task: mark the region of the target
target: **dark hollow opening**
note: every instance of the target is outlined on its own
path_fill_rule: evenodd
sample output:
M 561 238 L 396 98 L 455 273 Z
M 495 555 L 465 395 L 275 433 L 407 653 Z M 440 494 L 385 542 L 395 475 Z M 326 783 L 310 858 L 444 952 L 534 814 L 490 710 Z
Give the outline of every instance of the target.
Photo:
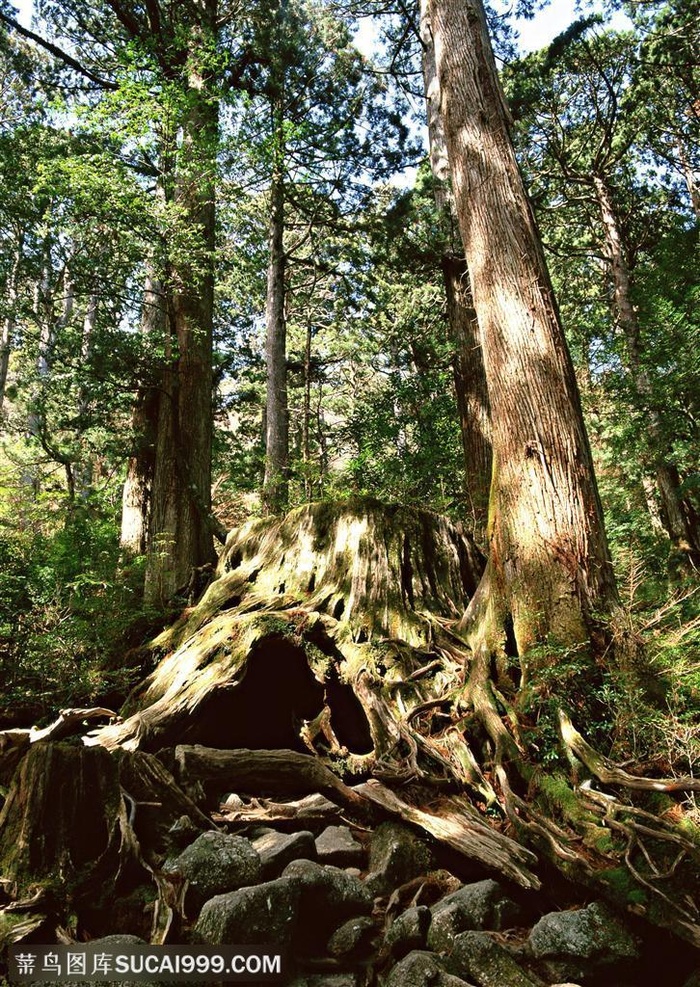
M 314 678 L 303 650 L 282 637 L 269 637 L 257 644 L 249 655 L 244 678 L 234 686 L 220 689 L 201 705 L 194 720 L 178 738 L 178 742 L 197 743 L 221 749 L 289 749 L 304 753 L 310 753 L 298 736 L 303 720 L 312 720 L 320 713 L 326 701 L 331 709 L 331 724 L 339 743 L 353 753 L 360 754 L 369 753 L 373 748 L 370 730 L 364 711 L 352 688 L 340 681 L 335 669 L 331 669 L 325 687 Z
M 262 641 L 250 652 L 244 678 L 235 686 L 219 691 L 203 704 L 196 722 L 188 732 L 188 741 L 223 749 L 249 748 L 254 749 L 288 749 L 308 753 L 298 736 L 302 720 L 312 719 L 321 712 L 324 702 L 324 687 L 314 678 L 303 651 L 282 637 L 270 637 Z
M 352 687 L 340 681 L 334 669 L 326 682 L 326 691 L 327 701 L 331 711 L 331 723 L 339 743 L 354 754 L 365 754 L 372 751 L 373 744 L 368 722 L 363 709 Z

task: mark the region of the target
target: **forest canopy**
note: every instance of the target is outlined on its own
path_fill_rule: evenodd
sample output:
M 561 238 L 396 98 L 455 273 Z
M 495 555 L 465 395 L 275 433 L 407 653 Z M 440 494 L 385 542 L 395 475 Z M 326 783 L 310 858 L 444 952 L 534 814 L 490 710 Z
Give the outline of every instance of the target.
M 104 686 L 96 666 L 132 626 L 137 638 L 159 609 L 202 589 L 215 559 L 214 541 L 244 519 L 319 499 L 364 495 L 427 506 L 467 525 L 485 550 L 490 468 L 490 399 L 479 380 L 480 339 L 471 332 L 461 238 L 432 134 L 432 168 L 419 139 L 425 90 L 426 31 L 408 9 L 286 0 L 273 10 L 198 4 L 188 13 L 158 5 L 43 3 L 28 29 L 9 5 L 2 10 L 0 397 L 2 401 L 2 659 L 10 684 L 45 713 L 52 688 L 87 697 Z M 647 4 L 630 6 L 627 30 L 612 30 L 600 14 L 585 16 L 544 50 L 518 59 L 506 19 L 491 18 L 516 150 L 537 219 L 576 372 L 612 549 L 625 602 L 645 620 L 692 621 L 692 603 L 679 601 L 700 557 L 697 512 L 697 28 L 686 6 Z M 353 46 L 358 25 L 373 15 L 381 36 L 370 59 Z M 507 431 L 515 398 L 510 387 L 497 417 Z M 412 187 L 391 179 L 418 165 Z

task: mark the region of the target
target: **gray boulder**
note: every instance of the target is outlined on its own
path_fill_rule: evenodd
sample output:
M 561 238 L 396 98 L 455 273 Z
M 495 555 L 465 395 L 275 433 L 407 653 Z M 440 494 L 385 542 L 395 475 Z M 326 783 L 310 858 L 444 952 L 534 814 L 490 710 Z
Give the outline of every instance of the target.
M 283 877 L 276 880 L 214 897 L 204 905 L 192 934 L 192 941 L 206 944 L 263 945 L 284 949 L 290 947 L 297 929 L 300 888 L 299 881 Z
M 640 944 L 638 939 L 606 904 L 594 901 L 585 909 L 550 913 L 540 919 L 529 934 L 528 945 L 531 955 L 538 960 L 542 969 L 552 981 L 581 980 L 585 983 L 598 984 L 604 976 L 623 976 L 634 970 L 635 964 L 640 958 Z
M 315 842 L 319 862 L 345 868 L 364 864 L 365 859 L 365 850 L 355 839 L 348 826 L 328 826 L 317 838 Z
M 369 873 L 365 882 L 373 896 L 389 893 L 403 884 L 433 869 L 435 865 L 434 856 L 430 848 L 413 830 L 401 823 L 393 822 L 386 822 L 379 825 L 373 835 L 370 848 Z
M 456 936 L 465 931 L 491 930 L 496 931 L 515 926 L 524 919 L 522 908 L 509 898 L 501 886 L 495 881 L 489 879 L 467 885 L 442 899 L 431 907 L 432 920 L 427 940 L 429 947 L 435 951 L 451 952 Z
M 307 830 L 289 834 L 279 833 L 274 830 L 269 830 L 251 841 L 252 847 L 260 856 L 262 880 L 270 880 L 279 876 L 286 866 L 295 859 L 316 859 L 316 847 L 312 833 Z
M 361 881 L 338 868 L 307 860 L 295 860 L 285 868 L 282 878 L 293 881 L 299 890 L 299 934 L 295 943 L 303 954 L 323 950 L 332 932 L 346 920 L 371 913 L 373 898 Z
M 327 945 L 327 954 L 335 958 L 348 961 L 349 965 L 367 958 L 372 951 L 376 938 L 376 929 L 375 924 L 369 916 L 358 916 L 348 920 L 337 929 L 330 938 Z
M 433 953 L 421 951 L 412 951 L 393 967 L 385 983 L 385 987 L 474 987 L 471 984 L 445 971 L 439 959 Z
M 506 949 L 487 933 L 478 931 L 466 931 L 455 937 L 452 953 L 446 963 L 447 969 L 459 976 L 468 977 L 479 987 L 542 987 L 541 981 L 525 972 Z
M 428 933 L 431 922 L 431 910 L 426 906 L 416 906 L 408 909 L 395 919 L 385 935 L 384 945 L 398 960 L 413 950 L 425 950 Z
M 180 873 L 189 883 L 187 894 L 187 905 L 198 909 L 209 899 L 217 895 L 256 883 L 261 877 L 261 862 L 258 854 L 246 839 L 216 831 L 203 833 L 177 857 L 166 862 L 163 870 L 168 873 Z

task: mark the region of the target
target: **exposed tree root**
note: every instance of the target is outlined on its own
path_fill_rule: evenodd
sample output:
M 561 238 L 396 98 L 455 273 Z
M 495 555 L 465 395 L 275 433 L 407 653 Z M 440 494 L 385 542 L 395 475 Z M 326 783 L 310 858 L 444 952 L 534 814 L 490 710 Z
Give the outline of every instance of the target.
M 674 792 L 691 791 L 700 792 L 700 779 L 689 777 L 655 779 L 631 775 L 592 748 L 574 727 L 572 721 L 564 711 L 560 711 L 559 716 L 561 737 L 564 743 L 585 765 L 593 775 L 605 784 L 617 785 L 629 789 L 641 791 Z
M 216 804 L 214 821 L 239 826 L 260 822 L 315 828 L 344 816 L 370 824 L 386 817 L 403 820 L 490 873 L 527 888 L 539 888 L 545 859 L 571 881 L 700 946 L 700 917 L 692 883 L 700 872 L 700 852 L 690 836 L 643 804 L 634 805 L 545 769 L 521 722 L 518 694 L 531 673 L 508 634 L 508 623 L 487 578 L 480 583 L 465 621 L 456 622 L 478 580 L 480 562 L 471 544 L 446 521 L 405 508 L 384 514 L 377 504 L 303 509 L 283 520 L 256 522 L 231 535 L 216 578 L 201 601 L 153 644 L 160 660 L 118 719 L 92 732 L 86 742 L 114 753 L 92 752 L 119 765 L 110 820 L 125 859 L 157 885 L 158 902 L 150 935 L 160 942 L 173 935 L 182 914 L 183 890 L 159 875 L 156 858 L 166 850 L 173 822 L 185 815 L 196 832 L 212 825 L 203 808 Z M 650 792 L 699 791 L 696 779 L 637 778 L 596 752 L 561 714 L 561 738 L 575 778 L 582 765 L 599 781 L 640 799 Z M 26 750 L 56 746 L 45 741 L 82 728 L 89 715 L 111 716 L 108 710 L 66 711 L 33 745 L 31 730 L 0 733 L 0 777 L 26 762 Z M 217 800 L 226 790 L 245 795 L 221 806 Z M 173 753 L 162 762 L 148 753 L 166 747 Z M 17 773 L 24 800 L 29 789 Z

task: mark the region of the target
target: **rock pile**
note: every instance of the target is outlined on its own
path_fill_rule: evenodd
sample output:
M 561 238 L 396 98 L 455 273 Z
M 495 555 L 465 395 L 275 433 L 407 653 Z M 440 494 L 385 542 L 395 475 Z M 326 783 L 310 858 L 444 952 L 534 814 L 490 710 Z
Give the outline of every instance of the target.
M 199 836 L 164 868 L 188 881 L 186 905 L 190 943 L 275 946 L 285 950 L 289 961 L 284 983 L 292 987 L 365 987 L 371 983 L 393 987 L 572 987 L 642 987 L 649 982 L 643 944 L 627 922 L 597 900 L 583 907 L 542 913 L 542 895 L 505 887 L 491 878 L 463 883 L 447 870 L 440 868 L 430 847 L 403 823 L 385 822 L 372 833 L 344 825 L 330 825 L 316 835 L 308 829 L 288 834 L 267 826 L 250 827 L 243 834 L 207 833 Z M 693 987 L 686 970 L 680 979 L 666 981 Z

